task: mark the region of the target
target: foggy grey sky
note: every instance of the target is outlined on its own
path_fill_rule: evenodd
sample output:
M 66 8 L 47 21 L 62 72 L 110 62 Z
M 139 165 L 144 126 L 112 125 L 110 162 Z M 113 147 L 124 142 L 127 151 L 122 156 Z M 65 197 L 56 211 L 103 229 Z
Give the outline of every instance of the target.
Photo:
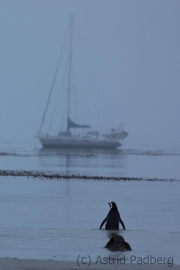
M 39 128 L 60 52 L 65 33 L 70 19 L 70 15 L 74 15 L 73 48 L 72 97 L 72 106 L 71 113 L 72 119 L 80 123 L 90 124 L 93 129 L 97 129 L 103 132 L 110 127 L 116 127 L 123 123 L 123 127 L 130 135 L 123 142 L 124 146 L 141 144 L 154 145 L 180 146 L 180 36 L 180 0 L 123 0 L 63 0 L 0 0 L 0 121 L 1 125 L 0 140 L 1 144 L 6 141 L 15 141 L 33 145 L 35 133 Z M 55 130 L 58 131 L 64 124 L 60 118 Z M 64 101 L 60 106 L 65 112 Z M 42 130 L 46 132 L 47 123 Z

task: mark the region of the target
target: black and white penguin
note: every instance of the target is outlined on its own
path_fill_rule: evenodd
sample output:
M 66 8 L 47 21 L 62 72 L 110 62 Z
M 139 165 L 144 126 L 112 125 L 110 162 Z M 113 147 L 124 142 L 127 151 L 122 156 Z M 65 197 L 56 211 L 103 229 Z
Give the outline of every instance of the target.
M 119 224 L 120 222 L 122 226 L 125 231 L 125 226 L 120 216 L 117 206 L 115 202 L 110 202 L 112 203 L 109 203 L 111 209 L 110 210 L 107 216 L 102 222 L 100 226 L 100 230 L 102 228 L 105 222 L 106 222 L 105 229 L 108 230 L 119 230 Z

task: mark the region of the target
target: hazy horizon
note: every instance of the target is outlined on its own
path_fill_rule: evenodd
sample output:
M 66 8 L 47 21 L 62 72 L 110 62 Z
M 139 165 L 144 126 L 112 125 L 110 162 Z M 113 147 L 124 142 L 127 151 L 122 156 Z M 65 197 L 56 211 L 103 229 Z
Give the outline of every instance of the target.
M 74 18 L 73 40 L 71 116 L 73 120 L 79 123 L 90 124 L 92 128 L 104 132 L 109 128 L 121 125 L 130 135 L 122 142 L 126 147 L 144 144 L 151 146 L 165 145 L 169 147 L 180 146 L 179 136 L 180 132 L 180 108 L 179 103 L 180 93 L 179 89 L 180 81 L 180 36 L 179 32 L 180 26 L 180 1 L 158 0 L 137 1 L 129 0 L 124 1 L 118 0 L 86 0 L 36 0 L 26 1 L 0 0 L 0 33 L 1 37 L 0 50 L 1 57 L 0 66 L 0 84 L 1 88 L 0 111 L 1 132 L 0 137 L 1 147 L 4 142 L 12 141 L 23 142 L 33 146 L 34 136 L 39 129 L 52 82 L 67 26 L 72 14 Z M 59 114 L 59 123 L 52 123 L 52 133 L 65 127 L 65 120 L 61 119 L 66 109 L 64 99 L 60 97 Z M 65 81 L 56 86 L 66 90 L 66 85 Z M 47 132 L 48 122 L 43 126 L 43 131 Z M 54 99 L 58 99 L 56 94 Z

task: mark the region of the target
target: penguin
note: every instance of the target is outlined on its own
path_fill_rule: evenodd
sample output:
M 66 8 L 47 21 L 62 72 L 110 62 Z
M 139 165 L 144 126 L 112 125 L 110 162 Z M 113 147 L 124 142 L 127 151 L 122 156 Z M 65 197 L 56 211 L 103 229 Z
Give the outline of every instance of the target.
M 110 210 L 107 216 L 102 222 L 99 229 L 101 229 L 103 226 L 106 221 L 105 230 L 119 230 L 119 224 L 120 222 L 122 226 L 125 231 L 125 226 L 120 216 L 117 206 L 115 202 L 110 202 L 112 203 L 107 203 L 109 204 L 111 209 Z
M 110 240 L 108 242 L 105 246 L 105 248 L 106 248 L 112 251 L 130 251 L 132 250 L 130 245 L 128 244 L 130 243 L 125 242 L 124 238 L 121 236 L 115 233 L 114 233 L 112 234 L 111 235 Z

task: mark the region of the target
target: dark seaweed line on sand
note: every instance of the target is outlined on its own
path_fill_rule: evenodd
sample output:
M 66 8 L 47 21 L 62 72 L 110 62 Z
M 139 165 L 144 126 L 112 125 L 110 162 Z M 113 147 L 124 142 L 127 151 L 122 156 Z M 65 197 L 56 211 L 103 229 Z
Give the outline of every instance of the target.
M 180 182 L 180 180 L 174 179 L 162 179 L 154 178 L 152 179 L 148 178 L 128 177 L 123 177 L 103 176 L 97 176 L 77 175 L 73 175 L 75 174 L 70 175 L 57 173 L 36 171 L 30 171 L 18 170 L 20 171 L 14 170 L 0 170 L 0 176 L 5 176 L 24 177 L 37 178 L 44 179 L 42 178 L 51 179 L 74 179 L 93 180 L 105 180 L 124 181 L 159 181 L 164 182 L 175 181 Z

